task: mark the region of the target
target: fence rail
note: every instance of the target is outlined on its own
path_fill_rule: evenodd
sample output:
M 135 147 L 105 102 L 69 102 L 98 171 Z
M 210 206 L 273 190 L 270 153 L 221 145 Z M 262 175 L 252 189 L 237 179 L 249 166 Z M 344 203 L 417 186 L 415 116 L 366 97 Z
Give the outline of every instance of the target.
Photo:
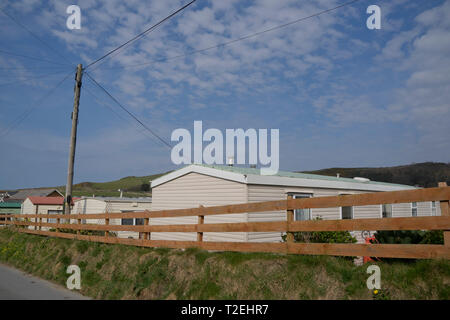
M 423 189 L 325 197 L 294 199 L 209 207 L 155 211 L 116 213 L 56 215 L 52 214 L 24 214 L 0 215 L 0 219 L 5 218 L 0 224 L 13 225 L 18 232 L 73 239 L 151 247 L 188 248 L 195 247 L 207 250 L 254 252 L 269 252 L 299 254 L 352 256 L 364 256 L 410 258 L 441 258 L 450 259 L 450 214 L 449 210 L 450 188 L 440 183 L 440 187 Z M 304 243 L 295 243 L 293 232 L 306 231 L 347 231 L 363 230 L 444 230 L 444 245 L 356 244 Z M 333 220 L 293 221 L 294 209 L 376 205 L 415 202 L 440 201 L 441 216 L 421 217 Z M 223 242 L 203 241 L 204 232 L 287 232 L 287 242 L 281 243 L 233 242 Z M 204 223 L 204 216 L 286 210 L 286 221 L 226 223 Z M 150 234 L 156 232 L 197 232 L 197 241 L 150 240 Z M 150 225 L 150 219 L 155 218 L 186 217 L 184 216 L 198 216 L 198 224 L 182 224 Z M 129 218 L 144 218 L 144 225 L 137 226 L 109 224 L 111 219 L 126 219 Z M 109 236 L 109 231 L 131 231 L 140 233 L 140 239 L 126 239 Z M 105 231 L 105 236 L 81 235 L 80 230 Z M 81 220 L 104 219 L 106 224 L 84 224 Z M 60 229 L 68 229 L 76 231 L 76 233 L 59 232 Z M 44 231 L 42 227 L 57 229 L 55 231 Z M 69 222 L 73 221 L 77 223 L 61 223 L 61 220 Z M 56 219 L 52 224 L 48 219 Z M 47 218 L 47 222 L 41 220 Z

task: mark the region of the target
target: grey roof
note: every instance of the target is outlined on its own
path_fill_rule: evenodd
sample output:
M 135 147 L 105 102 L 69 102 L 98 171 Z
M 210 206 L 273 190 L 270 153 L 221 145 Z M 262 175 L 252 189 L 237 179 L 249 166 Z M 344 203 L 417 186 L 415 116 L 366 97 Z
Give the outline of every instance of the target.
M 101 200 L 107 202 L 152 202 L 152 198 L 150 197 L 138 197 L 134 198 L 124 197 L 106 197 L 96 196 L 94 197 L 81 197 L 81 199 L 94 199 Z
M 375 185 L 397 186 L 401 187 L 405 187 L 406 185 L 374 181 L 371 180 L 362 182 L 362 181 L 351 178 L 347 178 L 321 175 L 305 173 L 298 172 L 278 171 L 279 172 L 273 176 L 293 178 L 311 179 L 320 180 L 337 181 L 341 182 L 360 183 Z M 218 165 L 196 164 L 197 165 L 236 173 L 248 175 L 261 175 L 260 169 L 256 168 L 240 167 L 234 166 Z M 406 187 L 411 187 L 410 185 Z
M 36 188 L 38 189 L 22 189 L 18 190 L 8 198 L 9 201 L 14 200 L 24 201 L 27 197 L 34 196 L 39 196 L 44 197 L 56 191 L 57 192 L 62 196 L 62 195 L 58 190 L 53 188 L 48 188 L 42 189 Z

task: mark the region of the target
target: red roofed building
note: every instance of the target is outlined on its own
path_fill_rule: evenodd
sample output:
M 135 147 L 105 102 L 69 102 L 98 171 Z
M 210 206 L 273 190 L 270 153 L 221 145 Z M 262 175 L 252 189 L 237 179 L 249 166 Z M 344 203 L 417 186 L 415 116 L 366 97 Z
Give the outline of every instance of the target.
M 63 209 L 64 197 L 42 196 L 31 196 L 26 198 L 22 205 L 21 210 L 21 214 L 63 214 Z M 48 219 L 51 224 L 52 223 L 56 222 L 56 219 Z M 41 222 L 47 223 L 47 219 L 43 218 Z M 47 230 L 50 228 L 42 227 L 42 230 Z M 30 226 L 29 229 L 35 229 L 35 226 Z M 35 219 L 31 218 L 30 221 L 34 222 Z M 73 201 L 72 204 L 73 207 Z
M 35 196 L 31 196 L 26 199 L 28 199 L 35 205 L 62 205 L 64 201 L 64 197 L 47 197 Z M 72 201 L 71 205 L 73 206 L 73 200 L 78 198 L 74 198 Z

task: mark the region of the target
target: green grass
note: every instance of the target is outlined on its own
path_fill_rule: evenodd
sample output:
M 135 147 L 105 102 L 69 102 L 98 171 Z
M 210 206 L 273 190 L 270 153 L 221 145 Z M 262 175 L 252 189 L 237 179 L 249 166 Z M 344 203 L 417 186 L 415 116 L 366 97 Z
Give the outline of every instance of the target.
M 97 299 L 370 299 L 439 299 L 448 300 L 450 296 L 450 262 L 442 260 L 393 260 L 377 262 L 381 269 L 382 290 L 376 296 L 366 288 L 367 266 L 355 266 L 349 258 L 321 256 L 286 255 L 263 253 L 209 252 L 197 249 L 180 250 L 159 248 L 147 248 L 45 237 L 19 233 L 3 228 L 0 232 L 0 261 L 45 279 L 64 285 L 67 279 L 66 269 L 69 264 L 77 264 L 81 270 L 81 293 Z

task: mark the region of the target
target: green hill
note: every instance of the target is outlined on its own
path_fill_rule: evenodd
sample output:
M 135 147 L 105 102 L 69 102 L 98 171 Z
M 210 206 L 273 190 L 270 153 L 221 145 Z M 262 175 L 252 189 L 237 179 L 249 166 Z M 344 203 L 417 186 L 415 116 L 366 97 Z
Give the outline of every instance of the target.
M 376 181 L 395 183 L 425 187 L 436 187 L 438 182 L 445 181 L 450 185 L 450 163 L 425 162 L 399 166 L 371 168 L 366 167 L 360 168 L 331 168 L 312 171 L 302 171 L 302 172 L 333 176 L 339 173 L 341 177 L 346 177 L 350 178 L 357 177 L 364 177 Z M 108 182 L 85 182 L 74 185 L 73 192 L 73 196 L 91 196 L 94 194 L 97 196 L 119 196 L 118 189 L 124 190 L 124 197 L 135 197 L 150 196 L 151 193 L 149 181 L 153 180 L 172 171 L 140 177 L 131 176 Z M 65 187 L 57 188 L 64 193 Z
M 119 189 L 123 190 L 123 196 L 128 197 L 136 197 L 151 196 L 150 181 L 155 179 L 167 173 L 169 172 L 157 174 L 137 177 L 135 176 L 131 176 L 108 182 L 82 182 L 73 186 L 73 196 L 91 196 L 94 194 L 97 196 L 119 196 L 120 194 Z M 64 193 L 65 187 L 62 186 L 57 188 Z
M 436 187 L 439 182 L 446 182 L 450 186 L 450 163 L 424 162 L 426 163 L 417 163 L 406 165 L 389 167 L 369 168 L 330 168 L 306 172 L 311 173 L 331 176 L 335 176 L 338 172 L 341 177 L 353 178 L 354 177 L 364 177 L 376 181 L 403 184 L 424 187 Z

